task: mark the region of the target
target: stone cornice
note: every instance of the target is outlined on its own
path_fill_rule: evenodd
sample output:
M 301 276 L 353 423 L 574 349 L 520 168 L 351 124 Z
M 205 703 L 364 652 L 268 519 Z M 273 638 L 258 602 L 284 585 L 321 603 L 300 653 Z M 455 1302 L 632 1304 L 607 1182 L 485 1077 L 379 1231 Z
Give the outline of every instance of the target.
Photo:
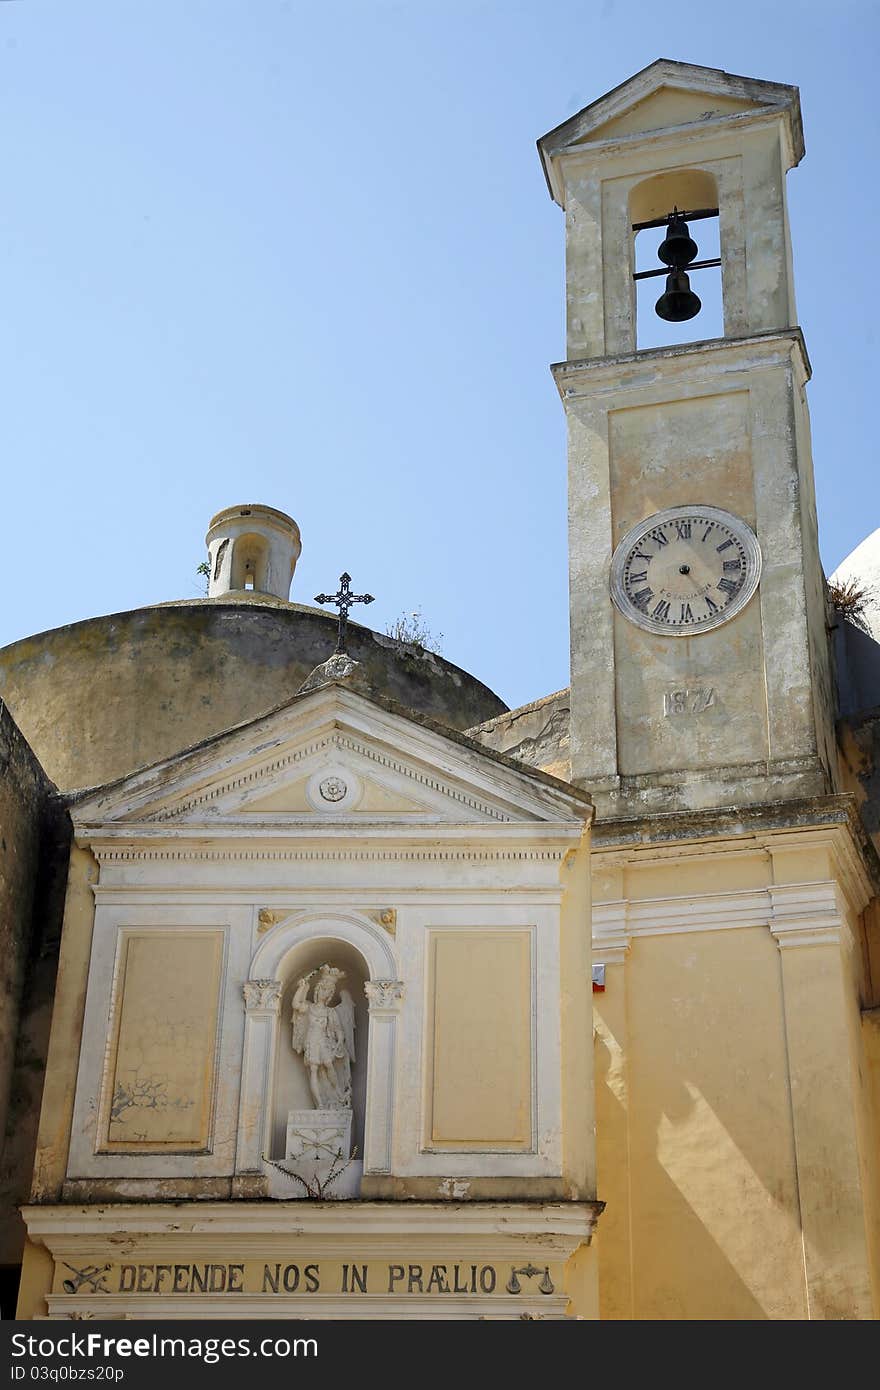
M 711 122 L 689 121 L 655 130 L 620 133 L 553 153 L 544 167 L 551 197 L 560 207 L 565 208 L 567 179 L 599 167 L 607 160 L 637 154 L 643 158 L 670 150 L 679 155 L 684 141 L 688 141 L 688 165 L 734 157 L 741 152 L 744 127 L 759 127 L 778 122 L 781 115 L 780 109 L 769 105 L 746 112 L 732 112 L 714 117 Z M 788 129 L 784 124 L 783 146 L 788 168 L 795 166 L 800 158 Z M 715 149 L 707 154 L 706 145 L 714 145 Z
M 485 1251 L 487 1242 L 504 1254 L 512 1241 L 536 1237 L 565 1259 L 580 1242 L 589 1240 L 604 1203 L 594 1202 L 390 1202 L 201 1202 L 80 1205 L 34 1205 L 21 1208 L 31 1241 L 55 1252 L 95 1249 L 103 1241 L 113 1241 L 117 1249 L 120 1230 L 141 1249 L 143 1241 L 156 1240 L 166 1253 L 175 1244 L 188 1251 L 197 1236 L 200 1249 L 222 1250 L 231 1237 L 236 1238 L 238 1252 L 243 1253 L 241 1242 L 253 1241 L 253 1254 L 262 1257 L 269 1243 L 288 1245 L 292 1238 L 320 1241 L 323 1253 L 351 1251 L 353 1242 L 380 1251 L 402 1241 L 417 1249 L 419 1239 L 443 1241 L 445 1249 L 477 1240 Z
M 681 860 L 685 854 L 697 857 L 760 848 L 770 851 L 785 848 L 814 847 L 824 842 L 834 857 L 843 885 L 856 911 L 861 911 L 872 896 L 880 895 L 880 861 L 860 819 L 855 800 L 849 793 L 747 806 L 688 811 L 661 812 L 643 816 L 600 820 L 593 827 L 592 848 L 604 861 L 624 865 L 671 858 Z
M 805 381 L 811 377 L 811 367 L 802 331 L 798 325 L 740 338 L 723 338 L 647 349 L 610 356 L 565 360 L 550 367 L 563 402 L 583 396 L 595 399 L 603 389 L 618 396 L 628 388 L 640 391 L 664 384 L 664 369 L 673 366 L 676 372 L 676 385 L 680 388 L 682 371 L 686 371 L 688 385 L 717 385 L 719 377 L 763 367 L 780 367 L 789 363 L 793 352 L 797 352 Z
M 617 857 L 636 854 L 643 850 L 674 849 L 686 845 L 696 853 L 700 852 L 696 842 L 705 841 L 716 849 L 722 841 L 734 842 L 763 833 L 798 831 L 858 824 L 853 797 L 846 795 L 814 797 L 739 807 L 735 806 L 654 812 L 636 816 L 616 817 L 599 820 L 593 828 L 593 845 L 598 852 L 613 853 Z
M 595 903 L 593 909 L 593 957 L 600 964 L 622 963 L 635 937 L 705 933 L 723 930 L 762 927 L 769 929 L 780 949 L 807 945 L 850 944 L 851 934 L 849 924 L 850 906 L 838 882 L 828 881 L 771 885 L 766 888 L 726 892 Z
M 143 862 L 166 862 L 215 863 L 272 861 L 277 862 L 425 862 L 430 863 L 453 862 L 525 861 L 547 863 L 561 862 L 565 851 L 551 849 L 531 850 L 523 848 L 469 847 L 464 846 L 439 849 L 398 847 L 381 850 L 361 849 L 277 848 L 202 848 L 175 845 L 159 847 L 136 845 L 94 849 L 95 857 L 101 865 Z

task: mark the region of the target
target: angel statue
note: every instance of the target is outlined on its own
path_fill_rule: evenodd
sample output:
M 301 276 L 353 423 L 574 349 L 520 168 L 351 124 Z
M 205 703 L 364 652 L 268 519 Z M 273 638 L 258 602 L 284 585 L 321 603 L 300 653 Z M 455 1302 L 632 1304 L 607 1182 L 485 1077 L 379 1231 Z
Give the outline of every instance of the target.
M 297 984 L 292 1001 L 292 1045 L 295 1052 L 302 1054 L 308 1072 L 309 1084 L 314 1106 L 318 1110 L 351 1109 L 351 1065 L 355 1060 L 354 1035 L 355 1022 L 353 1001 L 348 991 L 340 989 L 340 1002 L 333 1008 L 329 1003 L 336 990 L 338 981 L 345 978 L 346 973 L 326 963 L 301 978 Z M 308 998 L 311 982 L 316 975 L 312 1002 Z

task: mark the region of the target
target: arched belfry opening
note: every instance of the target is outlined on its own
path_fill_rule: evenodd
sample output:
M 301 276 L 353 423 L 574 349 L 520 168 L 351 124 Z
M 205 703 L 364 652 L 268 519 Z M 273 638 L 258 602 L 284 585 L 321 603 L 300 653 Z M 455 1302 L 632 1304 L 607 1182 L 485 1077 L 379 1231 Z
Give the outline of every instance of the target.
M 721 338 L 725 333 L 718 183 L 712 172 L 685 168 L 662 172 L 636 185 L 629 194 L 629 210 L 633 265 L 633 307 L 637 350 Z

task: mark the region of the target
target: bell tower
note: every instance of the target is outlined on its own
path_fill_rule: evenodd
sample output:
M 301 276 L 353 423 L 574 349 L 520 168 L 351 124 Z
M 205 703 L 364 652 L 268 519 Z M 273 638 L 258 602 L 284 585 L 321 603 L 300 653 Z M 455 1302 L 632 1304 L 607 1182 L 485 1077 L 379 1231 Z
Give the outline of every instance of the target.
M 572 780 L 590 788 L 601 816 L 703 809 L 819 795 L 832 791 L 834 709 L 805 392 L 810 367 L 795 308 L 785 175 L 804 155 L 798 89 L 661 59 L 547 134 L 538 144 L 552 198 L 566 211 L 567 360 L 552 368 L 568 423 L 572 697 Z M 656 274 L 658 313 L 682 325 L 686 342 L 639 350 L 634 239 L 639 228 L 667 226 Z M 723 336 L 701 333 L 701 285 L 720 275 Z M 702 266 L 696 243 L 716 217 L 721 255 Z

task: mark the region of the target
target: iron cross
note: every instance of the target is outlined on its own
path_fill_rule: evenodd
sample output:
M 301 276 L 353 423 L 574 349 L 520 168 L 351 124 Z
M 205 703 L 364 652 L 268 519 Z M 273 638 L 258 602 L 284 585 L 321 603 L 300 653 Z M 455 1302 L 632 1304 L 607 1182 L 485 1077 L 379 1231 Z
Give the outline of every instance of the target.
M 335 595 L 318 594 L 315 598 L 315 602 L 322 604 L 332 603 L 338 607 L 339 611 L 338 617 L 339 625 L 336 653 L 345 653 L 348 625 L 348 615 L 350 607 L 354 604 L 359 603 L 368 604 L 374 602 L 374 596 L 369 594 L 355 595 L 350 592 L 351 575 L 344 573 L 340 576 L 340 589 Z

